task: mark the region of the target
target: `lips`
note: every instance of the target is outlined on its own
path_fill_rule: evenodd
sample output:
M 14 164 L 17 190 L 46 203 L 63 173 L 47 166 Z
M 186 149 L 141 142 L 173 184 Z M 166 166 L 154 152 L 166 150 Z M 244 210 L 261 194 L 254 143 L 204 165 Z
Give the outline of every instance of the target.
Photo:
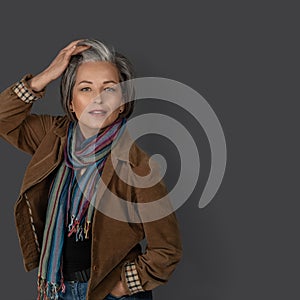
M 94 110 L 89 111 L 89 114 L 94 115 L 102 115 L 106 114 L 107 111 L 103 110 L 96 109 Z

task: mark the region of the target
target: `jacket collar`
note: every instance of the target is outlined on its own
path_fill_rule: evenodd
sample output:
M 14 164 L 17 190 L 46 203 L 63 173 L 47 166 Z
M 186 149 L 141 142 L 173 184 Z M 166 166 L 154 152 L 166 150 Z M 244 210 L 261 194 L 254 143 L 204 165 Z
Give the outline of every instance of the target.
M 51 149 L 47 148 L 48 152 L 44 155 L 30 162 L 26 171 L 21 189 L 21 193 L 25 192 L 27 189 L 43 179 L 56 167 L 57 167 L 63 158 L 63 155 L 67 133 L 68 126 L 70 122 L 65 115 L 65 117 L 58 117 L 55 124 L 53 131 L 57 138 L 52 141 L 53 146 Z M 103 172 L 103 176 L 107 182 L 111 179 L 115 165 L 120 161 L 122 161 L 133 167 L 138 166 L 138 146 L 134 142 L 126 127 L 122 135 L 109 155 L 105 164 L 107 165 Z
M 114 147 L 111 155 L 113 159 L 117 159 L 128 163 L 133 166 L 137 166 L 136 147 L 136 145 L 129 132 L 127 128 L 125 128 L 125 129 L 117 144 Z M 55 126 L 54 133 L 63 140 L 66 139 L 67 135 L 67 131 L 70 121 L 66 116 L 62 117 L 59 117 L 55 124 Z M 132 145 L 132 150 L 131 148 Z
M 62 117 L 58 117 L 55 123 L 54 128 L 54 134 L 61 138 L 66 138 L 67 134 L 67 131 L 70 121 L 67 117 L 68 116 L 64 116 Z

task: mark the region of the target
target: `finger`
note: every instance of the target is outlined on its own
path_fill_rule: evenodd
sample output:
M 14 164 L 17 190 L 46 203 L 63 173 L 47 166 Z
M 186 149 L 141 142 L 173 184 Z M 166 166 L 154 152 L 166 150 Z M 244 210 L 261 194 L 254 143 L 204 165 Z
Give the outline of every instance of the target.
M 66 54 L 69 55 L 75 55 L 85 50 L 86 50 L 92 46 L 86 45 L 81 45 L 77 46 L 77 44 L 72 43 L 72 47 L 68 48 L 62 50 L 61 52 Z
M 90 48 L 92 46 L 86 45 L 84 46 L 75 46 L 73 49 L 72 55 L 75 55 L 80 53 Z
M 79 46 L 73 45 L 72 48 L 71 48 L 67 50 L 64 50 L 62 53 L 64 61 L 65 59 L 68 60 L 72 57 L 71 56 L 78 54 L 88 49 L 89 48 L 91 47 L 89 46 Z
M 68 54 L 72 54 L 74 52 L 85 50 L 90 47 L 88 46 L 78 46 L 74 45 L 70 48 L 65 50 L 64 52 L 66 52 Z
M 67 51 L 71 49 L 75 46 L 81 41 L 83 41 L 83 39 L 78 39 L 80 40 L 76 40 L 67 45 L 66 47 L 61 50 L 67 50 Z

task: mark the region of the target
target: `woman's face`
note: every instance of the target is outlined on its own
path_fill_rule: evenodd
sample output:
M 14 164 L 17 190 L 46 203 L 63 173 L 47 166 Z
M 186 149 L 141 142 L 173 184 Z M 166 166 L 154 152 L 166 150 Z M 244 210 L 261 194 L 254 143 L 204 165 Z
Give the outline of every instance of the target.
M 75 83 L 73 90 L 73 96 L 70 107 L 74 112 L 83 135 L 87 138 L 96 134 L 101 129 L 113 123 L 124 109 L 124 103 L 122 97 L 121 87 L 119 84 L 119 75 L 116 66 L 108 62 L 101 61 L 97 62 L 86 62 L 79 66 L 77 72 Z

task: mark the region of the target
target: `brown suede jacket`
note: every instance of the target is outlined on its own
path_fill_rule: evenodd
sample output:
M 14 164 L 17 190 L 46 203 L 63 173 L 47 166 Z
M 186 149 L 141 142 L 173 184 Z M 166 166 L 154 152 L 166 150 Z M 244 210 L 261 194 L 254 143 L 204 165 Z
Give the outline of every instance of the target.
M 47 207 L 49 187 L 58 166 L 63 161 L 63 153 L 69 121 L 66 116 L 35 115 L 30 113 L 32 103 L 27 103 L 21 100 L 14 91 L 15 83 L 0 94 L 0 136 L 12 145 L 32 155 L 32 158 L 26 170 L 20 192 L 19 198 L 15 206 L 15 220 L 24 262 L 25 269 L 29 271 L 38 267 Z M 99 209 L 95 209 L 92 231 L 91 275 L 87 293 L 87 300 L 102 300 L 109 293 L 120 278 L 127 288 L 128 295 L 135 292 L 130 288 L 126 279 L 125 267 L 129 263 L 134 263 L 142 290 L 150 290 L 167 282 L 181 257 L 182 250 L 178 225 L 175 214 L 171 213 L 157 220 L 148 222 L 129 222 L 119 221 L 103 213 Z M 147 203 L 157 200 L 168 193 L 162 180 L 151 187 L 131 187 L 119 178 L 115 170 L 130 168 L 135 173 L 145 177 L 149 172 L 149 156 L 133 142 L 129 155 L 124 155 L 123 147 L 131 138 L 125 129 L 123 142 L 118 143 L 119 150 L 114 156 L 108 155 L 101 178 L 106 185 L 99 190 L 98 199 L 104 198 L 107 190 L 129 201 L 134 201 L 138 203 Z M 28 91 L 38 98 L 43 96 L 43 93 L 35 94 L 25 82 L 29 77 L 25 76 L 22 80 Z M 147 247 L 145 252 L 141 253 L 140 240 L 147 239 Z M 111 193 L 105 197 L 109 201 Z

